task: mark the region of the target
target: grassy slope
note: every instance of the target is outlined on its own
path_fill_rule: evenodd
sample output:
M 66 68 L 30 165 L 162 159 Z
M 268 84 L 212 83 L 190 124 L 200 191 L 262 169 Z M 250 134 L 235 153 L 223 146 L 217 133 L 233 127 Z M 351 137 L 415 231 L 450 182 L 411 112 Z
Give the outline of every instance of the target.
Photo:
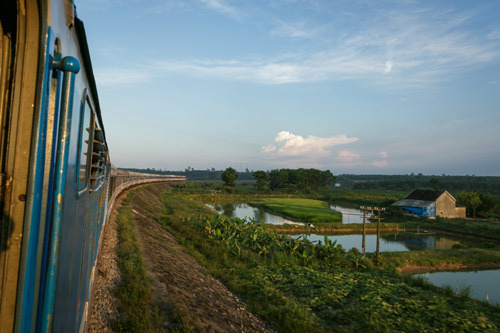
M 322 201 L 309 199 L 287 198 L 263 198 L 257 201 L 253 201 L 252 204 L 290 218 L 312 223 L 323 222 L 341 222 L 342 218 L 341 213 L 328 208 L 327 203 Z
M 149 281 L 146 276 L 146 272 L 145 265 L 141 256 L 141 252 L 139 242 L 134 231 L 134 222 L 131 209 L 128 204 L 134 197 L 136 190 L 132 190 L 122 202 L 122 206 L 118 211 L 118 216 L 116 221 L 118 234 L 118 245 L 117 249 L 118 259 L 117 263 L 121 273 L 121 279 L 119 284 L 116 289 L 116 294 L 119 302 L 118 309 L 120 316 L 120 320 L 114 323 L 114 330 L 135 332 L 155 330 L 159 325 L 159 320 L 157 316 L 157 311 L 154 307 L 151 294 Z

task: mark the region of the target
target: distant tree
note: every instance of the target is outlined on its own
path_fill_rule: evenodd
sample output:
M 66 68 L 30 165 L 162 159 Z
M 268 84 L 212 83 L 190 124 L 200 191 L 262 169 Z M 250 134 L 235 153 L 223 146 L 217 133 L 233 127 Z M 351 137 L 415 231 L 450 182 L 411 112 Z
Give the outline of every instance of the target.
M 236 170 L 230 167 L 229 167 L 225 169 L 225 170 L 221 175 L 221 177 L 225 184 L 225 187 L 228 192 L 232 192 L 234 189 L 236 185 L 236 179 L 238 178 L 238 174 Z
M 269 174 L 263 171 L 255 171 L 254 173 L 253 171 L 253 176 L 256 180 L 255 186 L 256 186 L 258 191 L 260 192 L 264 191 L 268 184 L 269 180 Z
M 475 218 L 476 214 L 476 210 L 481 204 L 481 200 L 478 192 L 462 192 L 458 195 L 457 200 L 457 202 L 461 205 L 473 211 L 473 217 Z
M 282 169 L 278 170 L 272 170 L 269 174 L 270 178 L 269 183 L 271 190 L 285 189 L 288 186 L 289 182 L 289 169 Z
M 439 188 L 439 179 L 436 177 L 432 177 L 429 182 L 430 182 L 431 185 L 434 190 L 438 190 Z
M 328 170 L 327 170 L 323 172 L 322 173 L 322 179 L 323 177 L 322 186 L 323 186 L 328 188 L 332 186 L 335 181 L 336 177 Z
M 486 213 L 493 209 L 497 203 L 497 201 L 491 196 L 487 194 L 479 193 L 479 197 L 481 201 L 481 203 L 477 209 L 478 212 Z

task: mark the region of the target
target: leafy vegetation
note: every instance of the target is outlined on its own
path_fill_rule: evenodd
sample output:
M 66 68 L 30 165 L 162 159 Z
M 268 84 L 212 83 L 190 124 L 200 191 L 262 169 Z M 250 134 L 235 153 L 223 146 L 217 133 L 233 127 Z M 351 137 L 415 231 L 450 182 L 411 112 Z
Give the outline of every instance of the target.
M 321 171 L 316 169 L 305 169 L 301 168 L 299 169 L 280 169 L 272 170 L 269 174 L 269 186 L 271 190 L 286 190 L 287 192 L 299 190 L 303 192 L 316 191 L 322 188 L 329 189 L 335 180 L 335 178 L 329 170 L 325 171 Z
M 331 242 L 325 235 L 324 244 L 314 245 L 309 241 L 306 240 L 290 238 L 283 234 L 279 234 L 275 231 L 271 231 L 265 228 L 263 223 L 257 223 L 252 220 L 248 221 L 237 218 L 229 219 L 223 216 L 214 217 L 197 220 L 195 224 L 196 228 L 210 237 L 226 245 L 232 253 L 240 257 L 242 250 L 249 250 L 265 257 L 269 256 L 280 259 L 282 256 L 295 258 L 304 264 L 310 263 L 312 259 L 319 260 L 325 260 L 331 263 L 338 262 L 340 255 L 346 253 L 341 245 L 336 245 L 336 242 Z
M 263 171 L 255 171 L 253 174 L 253 176 L 256 180 L 255 186 L 259 192 L 263 192 L 268 186 L 269 176 L 269 174 Z
M 342 214 L 329 208 L 328 207 L 327 203 L 322 201 L 309 199 L 287 198 L 263 198 L 257 201 L 253 201 L 252 204 L 290 218 L 306 222 L 316 223 L 317 222 L 342 222 Z
M 221 177 L 224 182 L 226 191 L 230 193 L 233 192 L 234 189 L 236 185 L 236 179 L 238 178 L 238 174 L 236 170 L 230 167 L 228 167 L 221 175 Z

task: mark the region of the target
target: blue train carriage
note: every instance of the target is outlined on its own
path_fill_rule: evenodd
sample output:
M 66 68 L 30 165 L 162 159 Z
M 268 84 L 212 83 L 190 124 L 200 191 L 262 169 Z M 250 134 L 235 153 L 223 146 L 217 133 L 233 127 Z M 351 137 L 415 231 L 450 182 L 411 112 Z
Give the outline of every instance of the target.
M 0 68 L 0 120 L 1 124 L 0 149 L 1 172 L 0 177 L 1 234 L 0 273 L 0 323 L 2 332 L 19 331 L 45 331 L 72 332 L 84 330 L 94 277 L 101 232 L 106 216 L 107 190 L 110 163 L 99 103 L 83 25 L 77 17 L 72 0 L 37 1 L 33 0 L 2 0 L 0 6 L 1 29 Z

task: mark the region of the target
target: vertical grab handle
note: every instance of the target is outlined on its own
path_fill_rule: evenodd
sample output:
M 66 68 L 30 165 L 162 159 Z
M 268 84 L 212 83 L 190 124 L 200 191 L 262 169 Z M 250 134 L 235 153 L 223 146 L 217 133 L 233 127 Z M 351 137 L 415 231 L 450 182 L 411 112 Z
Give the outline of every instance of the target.
M 70 139 L 71 121 L 72 117 L 75 76 L 80 71 L 80 63 L 76 58 L 68 56 L 63 58 L 60 55 L 54 59 L 52 65 L 53 69 L 63 71 L 63 77 L 60 119 L 58 133 L 56 166 L 53 207 L 52 212 L 52 227 L 49 246 L 49 257 L 43 304 L 42 321 L 42 331 L 48 332 L 52 331 L 55 297 L 60 246 L 63 205 L 65 192 L 67 164 Z

